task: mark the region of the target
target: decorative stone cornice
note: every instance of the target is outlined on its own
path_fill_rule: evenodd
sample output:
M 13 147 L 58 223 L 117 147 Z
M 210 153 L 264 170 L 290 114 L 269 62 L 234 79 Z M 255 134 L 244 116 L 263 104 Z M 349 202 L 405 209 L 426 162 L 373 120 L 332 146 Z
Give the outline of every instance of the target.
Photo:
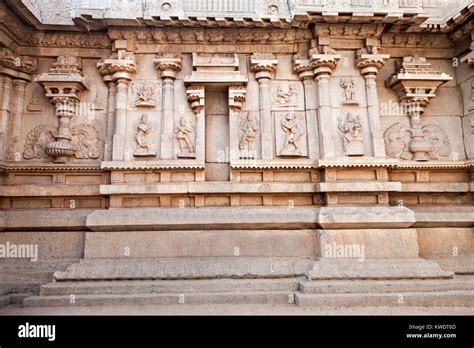
M 409 56 L 404 58 L 402 62 L 398 62 L 396 73 L 389 78 L 386 82 L 386 87 L 392 88 L 397 94 L 400 102 L 405 104 L 410 103 L 418 103 L 423 109 L 435 95 L 436 89 L 445 82 L 452 80 L 452 77 L 445 73 L 436 70 L 432 68 L 430 63 L 423 57 L 413 56 Z
M 31 75 L 35 73 L 37 68 L 37 60 L 34 58 L 26 56 L 21 56 L 17 55 L 11 50 L 7 48 L 0 48 L 0 74 L 31 81 Z

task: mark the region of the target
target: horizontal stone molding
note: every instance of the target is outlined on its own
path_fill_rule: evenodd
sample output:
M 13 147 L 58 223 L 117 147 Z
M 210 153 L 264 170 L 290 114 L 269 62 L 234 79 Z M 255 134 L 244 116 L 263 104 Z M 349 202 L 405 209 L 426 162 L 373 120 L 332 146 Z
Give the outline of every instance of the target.
M 0 197 L 43 197 L 68 196 L 66 197 L 75 196 L 87 196 L 100 195 L 99 185 L 66 185 L 56 184 L 54 185 L 20 185 L 0 186 Z

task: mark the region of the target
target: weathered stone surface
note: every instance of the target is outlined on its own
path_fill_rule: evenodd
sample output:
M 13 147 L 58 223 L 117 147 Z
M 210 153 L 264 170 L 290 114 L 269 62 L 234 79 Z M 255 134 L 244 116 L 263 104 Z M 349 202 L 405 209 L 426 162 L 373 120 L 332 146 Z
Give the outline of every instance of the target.
M 170 258 L 148 259 L 84 259 L 79 263 L 73 264 L 64 272 L 58 272 L 54 274 L 55 281 L 82 280 L 111 280 L 134 279 L 140 280 L 167 279 L 196 279 L 219 278 L 278 278 L 293 277 L 304 274 L 308 269 L 312 259 L 296 258 L 260 258 L 238 257 L 202 258 Z
M 474 130 L 474 5 L 463 0 L 411 1 L 196 0 L 192 1 L 76 1 L 15 0 L 0 3 L 0 202 L 0 243 L 37 244 L 41 261 L 86 258 L 57 277 L 79 281 L 24 304 L 66 305 L 68 289 L 80 289 L 83 281 L 88 283 L 78 304 L 172 303 L 180 286 L 199 304 L 211 301 L 212 282 L 193 288 L 192 277 L 219 279 L 237 277 L 295 277 L 306 274 L 309 279 L 401 279 L 415 295 L 413 304 L 447 300 L 453 273 L 472 273 Z M 248 281 L 238 285 L 242 291 L 235 296 L 228 282 L 218 287 L 216 301 L 293 301 L 293 289 Z M 310 304 L 390 303 L 392 296 L 367 295 L 367 285 L 356 285 L 362 291 L 345 298 L 300 298 Z M 88 280 L 186 278 L 186 283 L 129 286 L 117 283 L 93 288 Z M 451 303 L 469 304 L 472 289 L 459 286 L 455 283 Z M 27 276 L 37 274 L 39 283 L 49 281 L 42 265 L 21 268 Z M 419 285 L 430 294 L 420 295 L 416 287 L 424 278 L 439 278 L 439 282 Z M 7 267 L 1 287 L 20 273 Z M 354 251 L 360 262 L 343 258 Z M 5 294 L 7 302 L 22 299 Z M 388 290 L 377 283 L 373 291 Z M 160 295 L 149 294 L 155 289 L 163 289 Z
M 333 259 L 321 259 L 315 262 L 311 270 L 308 274 L 308 278 L 312 280 L 351 279 L 418 279 L 441 278 L 452 278 L 455 273 L 442 270 L 437 263 L 418 258 L 386 258 L 368 259 L 361 261 L 349 258 L 343 259 Z
M 314 228 L 317 223 L 318 210 L 314 208 L 242 208 L 226 209 L 227 208 L 205 208 L 193 209 L 179 208 L 161 209 L 157 208 L 127 209 L 112 209 L 105 211 L 96 211 L 87 216 L 87 227 L 94 231 L 109 231 L 151 230 L 155 229 L 164 230 L 172 228 L 177 229 L 222 229 L 229 228 L 240 229 L 245 226 L 255 229 L 268 229 L 273 227 L 300 228 Z
M 84 250 L 84 257 L 88 259 L 93 258 L 105 258 L 142 257 L 146 258 L 159 257 L 229 257 L 233 256 L 250 257 L 315 257 L 317 243 L 316 232 L 311 230 L 255 230 L 251 231 L 239 230 L 207 230 L 203 231 L 167 231 L 145 232 L 137 231 L 133 233 L 111 232 L 87 232 Z
M 385 228 L 383 227 L 403 228 L 410 227 L 415 221 L 415 217 L 413 211 L 405 207 L 368 207 L 362 210 L 354 207 L 322 207 L 319 211 L 318 221 L 319 225 L 326 229 L 339 228 L 353 228 L 357 226 L 359 228 Z

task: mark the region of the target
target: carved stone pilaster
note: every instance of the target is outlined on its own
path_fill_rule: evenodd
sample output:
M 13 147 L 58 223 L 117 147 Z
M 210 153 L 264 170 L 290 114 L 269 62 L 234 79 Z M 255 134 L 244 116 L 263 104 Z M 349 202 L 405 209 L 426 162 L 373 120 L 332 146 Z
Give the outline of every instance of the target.
M 237 159 L 237 153 L 239 158 L 252 159 L 257 157 L 252 143 L 255 141 L 255 133 L 252 140 L 250 135 L 247 137 L 240 133 L 244 133 L 251 130 L 242 129 L 241 110 L 246 98 L 246 88 L 243 86 L 230 86 L 228 95 L 229 97 L 229 108 L 230 130 L 230 157 L 231 161 Z M 246 143 L 249 146 L 245 146 Z
M 155 59 L 154 61 L 156 69 L 160 71 L 163 85 L 162 105 L 163 115 L 163 124 L 161 138 L 161 159 L 173 159 L 174 117 L 174 81 L 176 77 L 176 73 L 181 70 L 181 57 L 168 54 L 162 54 Z
M 0 133 L 2 136 L 0 139 L 0 148 L 1 152 L 0 159 L 14 160 L 19 161 L 21 157 L 20 152 L 20 146 L 19 142 L 22 120 L 23 109 L 25 101 L 25 90 L 27 83 L 32 80 L 32 74 L 36 72 L 37 66 L 37 59 L 30 57 L 17 55 L 11 50 L 7 48 L 0 48 L 0 79 L 2 79 L 2 94 L 0 98 L 1 111 L 0 118 Z
M 324 45 L 310 50 L 310 61 L 314 69 L 313 72 L 318 85 L 319 103 L 319 130 L 325 130 L 320 132 L 320 149 L 322 158 L 335 158 L 336 154 L 335 136 L 336 132 L 332 114 L 330 85 L 329 84 L 331 75 L 336 67 L 338 62 L 341 58 L 341 55 L 336 54 L 336 52 L 328 46 Z
M 383 158 L 386 156 L 380 121 L 379 105 L 376 82 L 377 75 L 380 69 L 384 66 L 386 61 L 391 57 L 387 54 L 380 54 L 377 46 L 374 45 L 357 51 L 356 58 L 356 65 L 360 70 L 365 79 L 366 93 L 367 97 L 368 115 L 374 157 L 379 157 Z
M 71 142 L 72 138 L 70 123 L 72 118 L 76 115 L 77 104 L 80 100 L 80 92 L 88 87 L 86 80 L 81 71 L 81 59 L 74 56 L 59 56 L 51 69 L 49 73 L 43 73 L 37 77 L 37 81 L 42 84 L 46 91 L 46 95 L 55 106 L 57 115 L 59 119 L 59 127 L 57 132 L 54 136 L 55 140 L 47 145 L 46 151 L 48 155 L 54 158 L 54 162 L 59 163 L 65 163 L 68 159 L 74 155 L 77 149 Z
M 318 121 L 317 114 L 317 101 L 315 97 L 317 93 L 314 78 L 314 68 L 310 60 L 296 55 L 293 58 L 293 71 L 298 74 L 301 81 L 302 79 L 304 90 L 306 115 L 307 119 L 308 134 L 319 134 L 317 125 Z M 309 158 L 315 159 L 320 157 L 318 142 L 318 138 L 310 136 L 308 138 Z
M 255 76 L 259 84 L 259 108 L 261 125 L 262 151 L 262 159 L 273 159 L 274 154 L 273 145 L 271 110 L 271 99 L 270 82 L 273 70 L 274 72 L 278 63 L 278 62 L 273 54 L 253 54 L 250 61 L 251 67 L 251 71 L 255 72 Z
M 198 86 L 189 86 L 187 89 L 187 98 L 193 111 L 195 115 L 195 157 L 197 161 L 201 162 L 205 162 L 205 119 L 204 115 L 205 97 L 205 87 L 202 85 Z
M 114 44 L 117 51 L 109 58 L 101 60 L 97 65 L 98 70 L 103 76 L 104 80 L 109 86 L 109 98 L 108 107 L 113 106 L 112 110 L 108 109 L 108 116 L 114 111 L 115 115 L 113 137 L 111 155 L 112 160 L 124 160 L 124 154 L 125 148 L 124 140 L 126 128 L 127 103 L 128 97 L 128 85 L 132 77 L 130 76 L 136 72 L 136 68 L 135 57 L 133 53 L 127 50 L 127 44 L 125 40 L 116 40 Z M 115 88 L 110 84 L 115 83 Z M 112 119 L 108 117 L 108 122 Z

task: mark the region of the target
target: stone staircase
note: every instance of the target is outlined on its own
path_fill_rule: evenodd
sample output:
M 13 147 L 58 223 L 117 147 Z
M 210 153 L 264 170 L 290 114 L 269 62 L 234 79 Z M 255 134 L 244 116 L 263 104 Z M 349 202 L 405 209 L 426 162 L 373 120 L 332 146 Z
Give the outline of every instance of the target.
M 38 294 L 41 285 L 50 282 L 53 277 L 54 272 L 60 270 L 65 270 L 68 266 L 77 261 L 76 259 L 56 260 L 52 261 L 40 260 L 37 262 L 32 262 L 28 260 L 6 259 L 0 261 L 0 308 L 12 304 L 21 304 L 26 297 Z
M 309 280 L 305 275 L 313 266 L 314 261 L 310 258 L 268 257 L 195 257 L 190 258 L 134 259 L 86 259 L 70 266 L 67 270 L 54 273 L 54 282 L 41 286 L 39 294 L 25 298 L 22 304 L 26 307 L 126 306 L 131 305 L 216 304 L 295 304 L 301 306 L 332 307 L 371 306 L 452 306 L 474 307 L 474 275 L 459 275 L 433 279 L 420 277 L 413 279 L 323 279 Z

